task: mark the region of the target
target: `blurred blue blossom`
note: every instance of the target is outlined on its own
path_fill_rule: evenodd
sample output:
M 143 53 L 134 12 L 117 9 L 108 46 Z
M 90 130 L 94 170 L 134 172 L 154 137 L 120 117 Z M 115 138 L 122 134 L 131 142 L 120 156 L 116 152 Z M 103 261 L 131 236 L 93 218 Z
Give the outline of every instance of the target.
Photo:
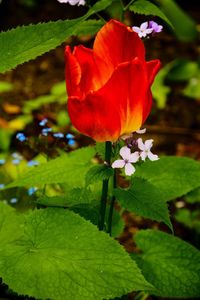
M 69 139 L 74 139 L 75 137 L 73 134 L 69 133 L 67 135 L 66 133 L 66 138 Z
M 53 131 L 52 130 L 52 128 L 43 128 L 42 131 L 42 135 L 47 136 L 49 132 Z
M 16 204 L 18 201 L 18 199 L 16 198 L 11 198 L 10 201 L 11 204 Z
M 74 141 L 76 140 L 70 139 L 68 142 L 69 147 L 70 146 L 74 146 L 76 142 Z
M 64 134 L 60 132 L 56 132 L 58 133 L 54 133 L 53 136 L 56 138 L 63 138 L 64 136 Z
M 3 189 L 5 186 L 5 184 L 0 184 L 0 189 Z
M 66 139 L 69 141 L 67 141 L 69 146 L 74 146 L 76 143 L 74 139 L 75 137 L 73 134 L 69 133 L 67 134 L 66 135 Z
M 47 124 L 48 120 L 49 119 L 45 118 L 39 122 L 40 127 L 41 126 L 45 126 Z
M 16 139 L 19 140 L 21 142 L 23 142 L 27 140 L 27 137 L 23 134 L 25 133 L 20 132 L 18 134 L 17 132 Z
M 23 158 L 20 154 L 16 153 L 13 153 L 12 156 L 14 159 L 13 158 L 12 162 L 14 165 L 18 165 L 23 159 Z
M 27 162 L 27 165 L 30 167 L 39 165 L 39 162 L 35 160 L 31 160 Z
M 0 165 L 1 165 L 5 164 L 6 160 L 4 159 L 0 159 Z
M 27 190 L 29 191 L 27 191 L 29 196 L 31 196 L 36 192 L 38 188 L 34 187 L 32 187 Z

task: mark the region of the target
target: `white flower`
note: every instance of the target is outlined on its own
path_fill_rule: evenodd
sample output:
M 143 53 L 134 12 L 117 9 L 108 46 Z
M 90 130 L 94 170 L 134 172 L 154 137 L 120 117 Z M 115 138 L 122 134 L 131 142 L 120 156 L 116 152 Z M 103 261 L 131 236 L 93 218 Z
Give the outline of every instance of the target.
M 141 128 L 138 130 L 136 130 L 137 135 L 138 134 L 142 134 L 146 133 L 146 128 L 141 129 Z
M 147 140 L 143 143 L 142 139 L 140 137 L 137 141 L 138 145 L 138 148 L 141 150 L 140 155 L 141 158 L 144 162 L 147 157 L 152 161 L 158 160 L 159 159 L 157 155 L 152 153 L 150 149 L 152 148 L 153 144 L 153 139 Z
M 125 146 L 120 149 L 120 155 L 122 158 L 122 159 L 114 161 L 112 165 L 112 168 L 121 168 L 125 167 L 125 173 L 127 176 L 131 176 L 135 171 L 135 169 L 133 165 L 131 164 L 137 162 L 139 159 L 139 152 L 137 152 L 131 153 L 131 150 L 126 146 Z
M 145 22 L 141 24 L 140 27 L 134 26 L 132 28 L 133 31 L 137 33 L 140 38 L 145 37 L 149 34 L 152 33 L 153 29 L 154 28 L 148 28 L 148 22 Z
M 68 3 L 73 6 L 76 5 L 80 6 L 81 5 L 85 5 L 86 4 L 85 0 L 57 0 L 58 2 L 63 3 Z

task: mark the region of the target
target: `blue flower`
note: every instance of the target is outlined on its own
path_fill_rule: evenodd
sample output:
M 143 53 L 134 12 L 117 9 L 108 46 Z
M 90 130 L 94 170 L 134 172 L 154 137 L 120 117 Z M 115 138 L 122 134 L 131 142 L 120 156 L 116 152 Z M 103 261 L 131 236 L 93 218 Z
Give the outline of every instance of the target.
M 23 134 L 25 133 L 20 132 L 18 134 L 17 132 L 16 139 L 17 139 L 21 142 L 23 142 L 27 140 L 27 137 Z
M 6 160 L 4 159 L 0 159 L 0 165 L 1 165 L 5 164 Z
M 11 204 L 16 204 L 18 201 L 18 199 L 16 198 L 11 198 L 10 201 Z
M 45 126 L 47 124 L 48 120 L 49 119 L 45 118 L 39 122 L 40 127 L 41 126 Z
M 66 137 L 68 141 L 68 145 L 70 146 L 74 146 L 76 142 L 75 142 L 74 138 L 75 138 L 73 134 L 69 133 L 65 135 L 67 136 Z
M 52 135 L 56 138 L 63 138 L 64 136 L 64 134 L 60 132 L 56 133 L 55 133 Z
M 0 184 L 0 189 L 3 189 L 5 186 L 5 184 Z
M 27 165 L 30 167 L 39 165 L 39 162 L 35 160 L 31 160 L 27 162 Z
M 70 139 L 68 142 L 69 147 L 70 146 L 74 146 L 76 142 L 74 141 L 76 140 Z
M 66 133 L 66 138 L 69 139 L 74 139 L 75 137 L 73 134 L 69 133 L 67 135 Z
M 13 153 L 12 156 L 14 159 L 13 158 L 12 162 L 14 165 L 18 165 L 21 161 L 23 159 L 21 155 L 17 153 Z
M 52 128 L 43 128 L 42 131 L 42 135 L 47 136 L 49 132 L 53 131 L 52 130 Z
M 38 188 L 34 187 L 32 187 L 28 189 L 28 195 L 31 196 L 36 192 Z

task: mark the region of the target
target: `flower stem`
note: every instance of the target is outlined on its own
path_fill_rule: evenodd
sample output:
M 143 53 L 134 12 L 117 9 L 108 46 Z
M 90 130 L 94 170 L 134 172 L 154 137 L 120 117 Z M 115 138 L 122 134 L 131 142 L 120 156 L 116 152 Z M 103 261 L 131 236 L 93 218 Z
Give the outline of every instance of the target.
M 124 8 L 123 10 L 126 11 L 129 7 L 135 0 L 131 0 Z
M 108 227 L 107 231 L 110 235 L 111 237 L 112 231 L 112 225 L 113 211 L 115 202 L 115 198 L 116 199 L 114 195 L 113 195 L 111 200 L 109 213 L 108 218 Z M 116 171 L 114 168 L 113 181 L 113 189 L 115 189 L 117 184 L 116 181 Z
M 101 199 L 100 207 L 99 218 L 99 226 L 98 224 L 99 230 L 103 230 L 104 228 L 105 219 L 106 207 L 107 199 L 108 189 L 108 185 L 109 179 L 104 179 L 106 180 L 103 180 L 102 190 Z M 111 142 L 108 142 L 108 140 L 105 144 L 105 162 L 108 164 L 110 164 L 112 150 L 112 146 Z

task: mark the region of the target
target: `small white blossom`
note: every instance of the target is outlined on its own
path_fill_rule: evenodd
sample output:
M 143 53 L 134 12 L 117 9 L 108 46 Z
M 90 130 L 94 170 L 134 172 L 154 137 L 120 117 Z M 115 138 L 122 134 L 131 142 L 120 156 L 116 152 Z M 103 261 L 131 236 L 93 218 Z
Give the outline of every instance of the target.
M 149 34 L 151 34 L 153 30 L 153 28 L 148 28 L 148 22 L 145 22 L 141 24 L 140 27 L 134 26 L 132 28 L 133 31 L 137 33 L 140 38 L 145 37 Z
M 131 153 L 131 150 L 126 146 L 125 146 L 120 149 L 120 155 L 122 158 L 122 159 L 114 161 L 112 165 L 112 168 L 121 168 L 125 167 L 125 173 L 127 176 L 131 176 L 135 171 L 135 167 L 131 164 L 137 162 L 139 159 L 139 152 L 137 152 Z
M 158 160 L 159 159 L 157 155 L 152 153 L 151 150 L 151 149 L 153 145 L 153 139 L 147 140 L 143 143 L 142 139 L 140 138 L 137 140 L 138 148 L 141 150 L 140 155 L 141 158 L 144 162 L 146 158 L 148 158 L 152 161 Z
M 85 0 L 57 0 L 58 2 L 63 3 L 68 3 L 73 6 L 76 5 L 80 6 L 81 5 L 85 5 L 86 4 Z
M 141 128 L 135 132 L 138 134 L 142 134 L 146 133 L 146 128 L 141 129 Z

